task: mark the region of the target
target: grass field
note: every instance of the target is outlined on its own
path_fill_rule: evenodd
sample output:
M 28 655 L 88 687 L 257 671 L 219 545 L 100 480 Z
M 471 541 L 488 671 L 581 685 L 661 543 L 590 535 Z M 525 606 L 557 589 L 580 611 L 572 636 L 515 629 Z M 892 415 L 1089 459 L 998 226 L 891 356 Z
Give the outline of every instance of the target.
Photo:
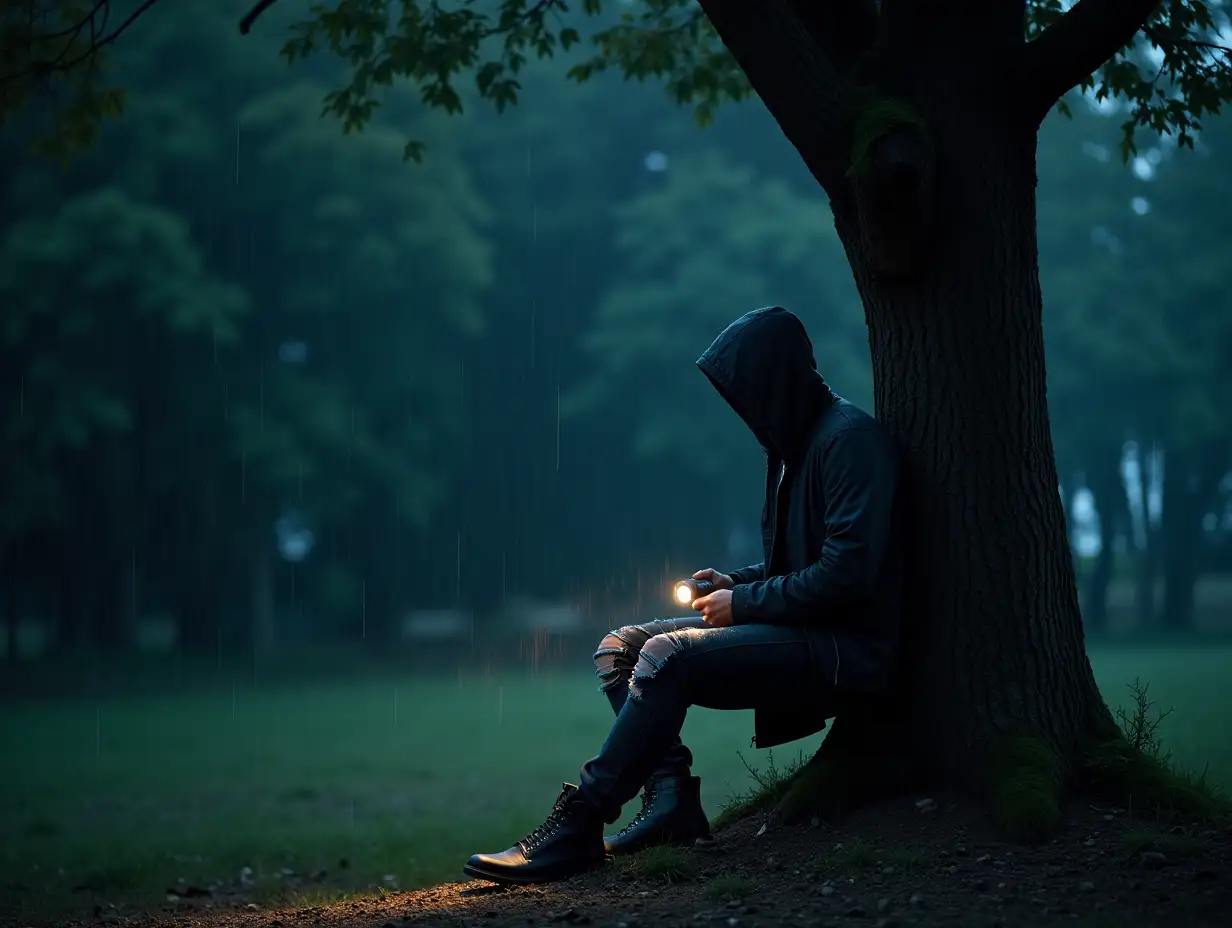
M 460 865 L 471 852 L 504 848 L 540 821 L 564 779 L 575 780 L 579 763 L 596 751 L 611 716 L 590 675 L 524 675 L 482 680 L 397 680 L 264 685 L 239 680 L 161 697 L 5 703 L 0 709 L 0 854 L 0 910 L 30 921 L 93 902 L 155 906 L 178 879 L 203 886 L 219 880 L 235 882 L 243 868 L 251 867 L 259 894 L 284 885 L 283 867 L 299 874 L 325 869 L 329 885 L 359 888 L 393 882 L 402 889 L 460 877 Z M 1162 708 L 1176 707 L 1159 731 L 1178 762 L 1188 766 L 1208 766 L 1213 781 L 1232 787 L 1232 673 L 1232 648 L 1195 646 L 1169 650 L 1138 648 L 1103 649 L 1093 656 L 1097 674 L 1110 702 L 1125 703 L 1128 683 L 1140 676 Z M 738 752 L 757 766 L 765 765 L 765 753 L 749 749 L 752 714 L 693 711 L 685 730 L 704 781 L 703 798 L 712 816 L 750 781 Z M 784 762 L 816 747 L 817 738 L 789 746 L 776 757 Z

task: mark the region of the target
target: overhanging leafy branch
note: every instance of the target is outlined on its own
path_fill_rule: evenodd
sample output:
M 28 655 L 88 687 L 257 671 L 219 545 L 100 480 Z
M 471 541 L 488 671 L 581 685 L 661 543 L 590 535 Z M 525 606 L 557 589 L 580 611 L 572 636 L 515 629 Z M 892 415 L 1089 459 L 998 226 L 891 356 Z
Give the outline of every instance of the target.
M 1160 135 L 1174 135 L 1179 145 L 1192 147 L 1195 133 L 1201 129 L 1203 116 L 1218 112 L 1222 104 L 1232 99 L 1232 53 L 1219 37 L 1230 26 L 1225 4 L 1198 0 L 1081 0 L 1065 12 L 1060 0 L 1039 0 L 1030 8 L 1027 74 L 1035 89 L 1035 108 L 1040 119 L 1071 87 L 1092 92 L 1097 102 L 1117 98 L 1127 102 L 1128 112 L 1122 126 L 1121 155 L 1127 160 L 1136 150 L 1135 134 L 1142 127 Z

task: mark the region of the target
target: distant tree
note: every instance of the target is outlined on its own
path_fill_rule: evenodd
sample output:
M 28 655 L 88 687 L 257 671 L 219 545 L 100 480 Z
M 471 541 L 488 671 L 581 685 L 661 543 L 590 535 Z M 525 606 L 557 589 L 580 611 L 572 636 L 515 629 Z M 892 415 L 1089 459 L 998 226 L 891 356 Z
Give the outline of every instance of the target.
M 1232 389 L 1226 373 L 1232 366 L 1232 321 L 1227 294 L 1229 276 L 1225 244 L 1232 230 L 1227 211 L 1218 205 L 1232 196 L 1232 182 L 1224 165 L 1232 146 L 1232 123 L 1226 117 L 1208 122 L 1197 152 L 1183 159 L 1163 158 L 1149 183 L 1140 184 L 1137 222 L 1124 236 L 1115 277 L 1111 268 L 1092 282 L 1120 295 L 1117 307 L 1127 315 L 1152 313 L 1163 329 L 1143 345 L 1153 358 L 1136 373 L 1139 398 L 1134 435 L 1141 443 L 1162 450 L 1162 500 L 1156 552 L 1143 552 L 1144 584 L 1150 584 L 1150 624 L 1168 631 L 1187 631 L 1194 623 L 1194 589 L 1202 567 L 1208 534 L 1203 522 L 1218 510 L 1220 483 L 1232 466 L 1232 429 L 1227 416 Z M 1163 582 L 1163 598 L 1156 611 L 1154 593 L 1156 562 Z
M 73 199 L 49 215 L 15 222 L 0 238 L 0 304 L 6 308 L 0 335 L 0 372 L 7 398 L 0 424 L 0 561 L 16 556 L 21 539 L 34 530 L 55 530 L 61 540 L 54 586 L 60 594 L 61 632 L 108 647 L 124 644 L 133 605 L 130 598 L 135 550 L 143 549 L 158 503 L 190 469 L 198 444 L 178 432 L 200 407 L 175 401 L 201 392 L 199 379 L 212 347 L 232 342 L 247 304 L 245 293 L 210 274 L 182 219 L 157 206 L 136 201 L 118 189 L 105 189 Z
M 424 113 L 409 88 L 396 88 L 383 113 L 357 138 L 346 138 L 317 112 L 326 87 L 301 70 L 287 83 L 276 38 L 239 36 L 233 17 L 208 4 L 150 17 L 110 59 L 107 79 L 136 88 L 124 120 L 110 124 L 67 165 L 28 157 L 13 135 L 43 125 L 38 106 L 15 113 L 0 153 L 0 210 L 30 241 L 67 239 L 77 213 L 64 207 L 110 190 L 117 238 L 157 205 L 201 266 L 256 310 L 205 336 L 203 353 L 150 337 L 132 321 L 138 286 L 108 291 L 115 303 L 86 299 L 67 302 L 84 331 L 73 345 L 92 347 L 78 380 L 117 364 L 140 376 L 142 391 L 116 393 L 132 419 L 100 440 L 60 449 L 58 460 L 89 476 L 69 487 L 110 487 L 124 517 L 84 540 L 95 547 L 89 563 L 109 590 L 130 597 L 136 575 L 142 601 L 176 615 L 184 646 L 214 649 L 248 636 L 275 643 L 274 606 L 303 605 L 305 583 L 294 586 L 276 548 L 275 523 L 290 513 L 317 538 L 313 563 L 344 563 L 357 576 L 348 618 L 372 640 L 388 630 L 403 599 L 420 593 L 407 582 L 405 539 L 418 534 L 441 503 L 467 426 L 459 411 L 462 350 L 483 327 L 482 296 L 492 280 L 489 210 L 463 159 L 437 157 L 410 183 L 401 165 L 406 127 L 417 127 L 445 151 L 458 126 L 440 114 Z M 16 289 L 19 307 L 50 305 L 89 286 L 84 273 L 109 264 L 111 250 L 100 248 L 94 257 L 75 251 L 51 274 Z M 76 520 L 61 530 L 42 506 L 10 534 L 24 553 L 40 531 L 66 539 Z M 157 493 L 127 485 L 138 446 L 158 448 Z M 0 374 L 16 391 L 32 350 L 17 330 Z M 60 624 L 78 638 L 113 624 L 114 608 Z M 164 299 L 219 298 L 215 287 L 185 294 L 168 275 Z M 150 244 L 144 284 L 161 269 L 159 248 Z M 25 426 L 55 433 L 51 419 L 28 417 Z M 34 484 L 17 491 L 35 501 Z
M 1182 0 L 974 0 L 925 5 L 915 0 L 848 0 L 827 4 L 788 0 L 648 0 L 593 36 L 595 54 L 572 71 L 578 80 L 612 65 L 633 78 L 663 75 L 674 98 L 694 104 L 703 120 L 720 100 L 758 94 L 830 198 L 835 224 L 852 268 L 868 324 L 877 414 L 902 444 L 908 478 L 914 575 L 905 698 L 878 718 L 840 718 L 780 810 L 790 817 L 901 786 L 906 778 L 992 793 L 995 817 L 1015 834 L 1047 832 L 1060 819 L 1060 788 L 1101 771 L 1084 760 L 1129 752 L 1096 686 L 1085 649 L 1047 413 L 1035 212 L 1035 150 L 1039 124 L 1069 89 L 1078 84 L 1130 102 L 1121 148 L 1133 152 L 1137 130 L 1174 133 L 1187 146 L 1204 118 L 1232 95 L 1232 74 L 1217 35 L 1227 22 L 1223 3 Z M 369 0 L 322 8 L 296 30 L 286 51 L 294 59 L 325 48 L 352 63 L 352 82 L 327 98 L 327 108 L 355 129 L 372 118 L 381 90 L 399 79 L 415 83 L 426 103 L 456 112 L 463 101 L 453 82 L 462 71 L 473 71 L 478 92 L 501 107 L 517 101 L 517 72 L 528 56 L 569 48 L 581 38 L 563 0 L 503 0 L 486 8 Z M 1163 52 L 1162 66 L 1142 61 L 1142 43 Z M 583 0 L 583 12 L 600 13 L 600 0 Z M 422 147 L 412 139 L 406 153 L 416 158 Z
M 588 358 L 588 376 L 565 396 L 564 411 L 571 415 L 602 416 L 610 429 L 627 430 L 635 457 L 669 461 L 701 486 L 698 499 L 741 500 L 747 519 L 756 515 L 762 485 L 754 469 L 764 464 L 755 443 L 692 364 L 712 337 L 747 307 L 773 302 L 796 307 L 813 334 L 819 369 L 837 388 L 857 402 L 869 403 L 872 393 L 865 332 L 858 315 L 859 299 L 847 272 L 842 247 L 825 210 L 779 181 L 767 180 L 715 153 L 673 159 L 661 186 L 617 207 L 615 238 L 619 262 L 582 344 Z M 728 520 L 738 513 L 720 511 L 712 515 Z
M 1074 107 L 1076 119 L 1063 125 L 1067 163 L 1062 180 L 1040 194 L 1045 291 L 1055 297 L 1044 307 L 1053 431 L 1069 477 L 1080 470 L 1097 504 L 1104 544 L 1084 588 L 1084 616 L 1090 628 L 1102 626 L 1107 583 L 1112 577 L 1114 534 L 1129 537 L 1143 588 L 1140 619 L 1149 628 L 1187 629 L 1193 616 L 1193 592 L 1207 535 L 1202 521 L 1217 508 L 1219 483 L 1229 468 L 1227 352 L 1232 332 L 1225 291 L 1229 278 L 1222 245 L 1232 230 L 1219 203 L 1231 193 L 1223 164 L 1232 143 L 1228 118 L 1210 120 L 1194 153 L 1181 153 L 1164 138 L 1135 157 L 1135 172 L 1109 173 L 1100 162 L 1110 158 L 1116 121 L 1084 102 Z M 1127 440 L 1164 451 L 1162 524 L 1136 546 L 1121 463 Z M 1165 591 L 1162 611 L 1156 609 L 1154 590 L 1161 573 Z M 1041 165 L 1041 174 L 1060 175 L 1058 167 Z

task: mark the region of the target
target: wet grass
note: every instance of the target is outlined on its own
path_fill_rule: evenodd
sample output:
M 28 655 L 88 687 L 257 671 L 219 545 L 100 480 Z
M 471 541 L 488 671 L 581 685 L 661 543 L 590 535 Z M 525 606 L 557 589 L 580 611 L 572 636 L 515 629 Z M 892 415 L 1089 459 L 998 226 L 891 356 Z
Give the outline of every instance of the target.
M 670 884 L 693 881 L 701 875 L 701 868 L 695 856 L 686 849 L 672 846 L 662 846 L 649 848 L 637 854 L 616 859 L 616 864 L 628 877 L 644 881 Z
M 539 823 L 563 780 L 575 781 L 579 764 L 597 750 L 611 715 L 588 673 L 562 676 L 526 673 L 478 680 L 393 678 L 309 684 L 242 679 L 158 696 L 19 702 L 6 699 L 0 719 L 0 911 L 30 924 L 96 905 L 157 907 L 171 888 L 245 885 L 253 898 L 325 899 L 356 891 L 405 888 L 461 878 L 460 865 L 472 852 L 502 849 Z M 1159 730 L 1175 761 L 1208 770 L 1212 782 L 1232 787 L 1232 733 L 1223 714 L 1232 699 L 1228 649 L 1097 650 L 1092 660 L 1108 698 L 1121 703 L 1129 680 L 1146 679 L 1159 706 L 1176 708 Z M 703 799 L 711 816 L 752 785 L 738 750 L 767 778 L 765 754 L 747 750 L 752 714 L 697 711 L 690 716 L 685 733 L 703 780 Z M 818 737 L 786 747 L 785 757 L 811 754 Z

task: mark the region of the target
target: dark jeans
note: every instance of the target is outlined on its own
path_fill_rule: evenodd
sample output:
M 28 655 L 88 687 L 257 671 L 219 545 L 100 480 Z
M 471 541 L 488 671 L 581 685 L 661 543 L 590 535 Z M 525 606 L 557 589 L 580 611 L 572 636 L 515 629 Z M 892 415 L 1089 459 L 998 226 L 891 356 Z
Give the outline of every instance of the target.
M 787 704 L 820 698 L 824 683 L 818 679 L 805 635 L 797 629 L 767 625 L 746 625 L 711 629 L 700 616 L 680 619 L 664 619 L 620 628 L 604 638 L 594 657 L 602 690 L 618 716 L 599 754 L 582 767 L 580 785 L 581 796 L 597 808 L 609 823 L 618 819 L 622 805 L 635 797 L 650 776 L 657 773 L 688 774 L 693 756 L 680 737 L 687 710 L 692 705 L 725 710 L 747 710 L 770 704 Z

